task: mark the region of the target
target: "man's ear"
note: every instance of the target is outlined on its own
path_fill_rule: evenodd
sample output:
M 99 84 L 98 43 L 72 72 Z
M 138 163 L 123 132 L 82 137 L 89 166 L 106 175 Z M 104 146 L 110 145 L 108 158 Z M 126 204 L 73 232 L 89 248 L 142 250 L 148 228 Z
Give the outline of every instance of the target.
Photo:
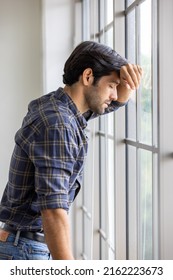
M 87 86 L 92 84 L 94 80 L 93 72 L 91 68 L 86 68 L 83 72 L 82 76 L 82 80 L 84 85 Z

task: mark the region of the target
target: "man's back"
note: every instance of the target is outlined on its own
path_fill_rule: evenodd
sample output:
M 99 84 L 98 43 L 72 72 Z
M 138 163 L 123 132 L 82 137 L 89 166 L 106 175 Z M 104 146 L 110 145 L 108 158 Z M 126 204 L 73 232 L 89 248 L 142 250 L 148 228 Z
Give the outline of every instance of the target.
M 84 158 L 87 151 L 87 139 L 83 130 L 86 125 L 86 120 L 77 109 L 70 97 L 60 88 L 55 92 L 53 92 L 31 102 L 28 108 L 28 112 L 23 121 L 22 127 L 17 132 L 15 138 L 16 143 L 11 160 L 9 175 L 9 180 L 5 189 L 0 208 L 0 220 L 5 221 L 19 230 L 40 230 L 42 227 L 42 223 L 39 210 L 50 207 L 51 208 L 62 207 L 68 210 L 70 205 L 78 192 L 81 184 Z

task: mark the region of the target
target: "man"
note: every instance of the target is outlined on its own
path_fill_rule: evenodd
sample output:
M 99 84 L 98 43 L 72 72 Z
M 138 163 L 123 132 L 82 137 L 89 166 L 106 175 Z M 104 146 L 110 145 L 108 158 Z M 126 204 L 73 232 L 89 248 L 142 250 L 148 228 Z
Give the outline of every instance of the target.
M 113 50 L 105 45 L 90 41 L 86 41 L 77 46 L 65 63 L 63 79 L 65 87 L 41 97 L 31 102 L 21 128 L 15 135 L 15 146 L 11 161 L 8 182 L 3 195 L 0 207 L 0 219 L 3 223 L 0 232 L 0 259 L 47 259 L 51 258 L 59 260 L 74 259 L 71 247 L 68 213 L 70 205 L 75 198 L 81 187 L 84 159 L 87 152 L 87 140 L 85 129 L 89 119 L 114 111 L 127 103 L 133 90 L 139 87 L 142 71 L 140 66 L 130 64 Z

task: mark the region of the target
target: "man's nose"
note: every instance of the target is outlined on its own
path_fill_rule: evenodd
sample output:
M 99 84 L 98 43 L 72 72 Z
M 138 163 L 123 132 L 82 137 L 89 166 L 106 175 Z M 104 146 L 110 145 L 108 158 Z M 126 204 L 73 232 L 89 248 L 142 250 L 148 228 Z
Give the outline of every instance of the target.
M 117 90 L 115 90 L 111 93 L 110 98 L 112 101 L 116 101 L 118 98 Z

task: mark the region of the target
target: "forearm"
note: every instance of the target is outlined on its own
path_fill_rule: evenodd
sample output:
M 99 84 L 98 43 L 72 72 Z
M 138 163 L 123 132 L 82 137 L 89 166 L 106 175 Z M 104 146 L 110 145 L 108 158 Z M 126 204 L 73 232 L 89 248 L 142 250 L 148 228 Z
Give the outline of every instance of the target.
M 53 259 L 56 260 L 72 260 L 74 259 L 71 248 L 70 231 L 69 221 L 68 216 L 65 210 L 63 209 L 48 209 L 42 211 L 42 215 L 43 225 L 46 242 L 47 244 Z
M 142 68 L 138 65 L 128 64 L 123 66 L 122 66 L 120 70 L 120 84 L 118 85 L 117 92 L 118 97 L 117 101 L 122 103 L 127 102 L 130 98 L 133 91 L 138 89 L 139 87 L 142 75 Z

